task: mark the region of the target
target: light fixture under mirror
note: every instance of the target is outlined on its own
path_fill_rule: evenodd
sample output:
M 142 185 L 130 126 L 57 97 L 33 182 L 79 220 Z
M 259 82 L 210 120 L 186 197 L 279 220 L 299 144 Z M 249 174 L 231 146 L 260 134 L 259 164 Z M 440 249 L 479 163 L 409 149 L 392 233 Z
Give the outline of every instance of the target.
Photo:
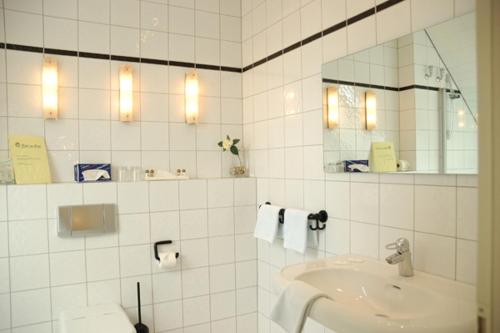
M 327 124 L 327 127 L 331 129 L 337 127 L 339 122 L 339 115 L 338 98 L 338 94 L 336 86 L 328 86 L 325 90 L 326 103 L 325 104 L 325 112 Z
M 326 172 L 341 172 L 354 170 L 347 165 L 358 165 L 363 167 L 355 170 L 365 172 L 369 169 L 373 142 L 389 142 L 394 148 L 399 172 L 427 173 L 476 174 L 478 157 L 477 140 L 477 102 L 475 28 L 474 12 L 431 27 L 330 62 L 323 65 L 322 72 L 325 107 L 324 142 L 324 163 Z M 335 90 L 335 99 L 329 97 Z
M 377 102 L 376 95 L 374 92 L 370 91 L 366 91 L 365 94 L 365 129 L 369 131 L 373 131 L 376 127 L 377 119 Z

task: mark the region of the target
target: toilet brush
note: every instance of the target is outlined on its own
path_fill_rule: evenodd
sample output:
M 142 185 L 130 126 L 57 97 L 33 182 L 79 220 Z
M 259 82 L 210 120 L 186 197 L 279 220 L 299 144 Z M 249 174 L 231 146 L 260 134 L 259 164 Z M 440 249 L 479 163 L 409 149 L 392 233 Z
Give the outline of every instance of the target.
M 137 333 L 149 333 L 149 329 L 146 325 L 142 323 L 141 308 L 140 286 L 140 285 L 139 281 L 138 283 L 137 281 L 137 290 L 138 310 L 138 321 L 139 321 L 136 325 L 135 323 L 135 328 Z

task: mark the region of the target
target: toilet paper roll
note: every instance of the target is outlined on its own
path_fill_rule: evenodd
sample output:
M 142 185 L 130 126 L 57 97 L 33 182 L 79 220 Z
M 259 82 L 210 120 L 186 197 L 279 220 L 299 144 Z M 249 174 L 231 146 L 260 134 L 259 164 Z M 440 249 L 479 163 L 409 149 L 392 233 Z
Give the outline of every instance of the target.
M 398 167 L 398 171 L 408 171 L 410 167 L 410 163 L 406 160 L 399 160 L 397 165 Z
M 159 256 L 160 260 L 158 264 L 160 269 L 165 269 L 175 267 L 177 263 L 176 253 L 174 252 L 160 252 L 158 256 Z

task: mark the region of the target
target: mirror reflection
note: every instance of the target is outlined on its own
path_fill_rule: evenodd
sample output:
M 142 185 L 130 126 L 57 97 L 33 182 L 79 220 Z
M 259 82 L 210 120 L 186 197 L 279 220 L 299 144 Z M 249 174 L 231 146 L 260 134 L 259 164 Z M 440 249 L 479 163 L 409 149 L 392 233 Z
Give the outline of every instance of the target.
M 324 98 L 324 162 L 326 172 L 395 172 L 472 174 L 477 173 L 478 150 L 477 145 L 477 124 L 478 118 L 477 99 L 475 37 L 475 17 L 472 13 L 333 61 L 323 65 L 322 71 Z

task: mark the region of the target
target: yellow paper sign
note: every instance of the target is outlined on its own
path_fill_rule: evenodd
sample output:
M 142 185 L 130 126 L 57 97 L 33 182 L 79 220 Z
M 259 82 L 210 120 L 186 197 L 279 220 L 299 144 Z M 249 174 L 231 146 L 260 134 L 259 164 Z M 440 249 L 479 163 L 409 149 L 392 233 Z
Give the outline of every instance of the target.
M 19 184 L 28 184 L 51 183 L 51 177 L 46 147 L 43 137 L 33 136 L 10 136 L 9 141 L 10 155 L 12 160 L 16 183 Z
M 392 142 L 373 142 L 371 145 L 370 164 L 369 162 L 371 172 L 397 172 L 397 164 L 394 147 Z

